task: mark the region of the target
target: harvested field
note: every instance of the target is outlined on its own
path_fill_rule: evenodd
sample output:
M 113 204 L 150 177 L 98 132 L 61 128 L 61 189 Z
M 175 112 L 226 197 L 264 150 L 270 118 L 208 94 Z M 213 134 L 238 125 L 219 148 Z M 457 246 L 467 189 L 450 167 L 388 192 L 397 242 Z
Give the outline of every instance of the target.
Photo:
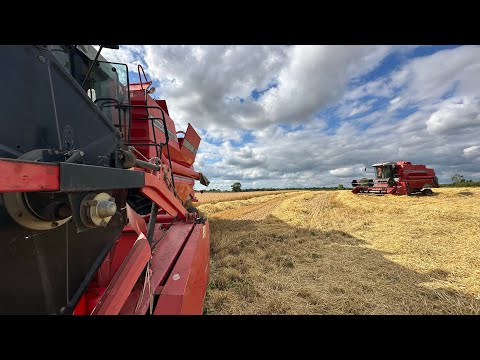
M 480 314 L 480 188 L 443 188 L 435 190 L 435 196 L 373 196 L 355 195 L 348 191 L 303 191 L 261 194 L 257 193 L 242 193 L 247 200 L 220 201 L 203 198 L 197 207 L 209 216 L 211 224 L 211 276 L 205 304 L 205 314 Z M 227 199 L 228 193 L 222 193 Z

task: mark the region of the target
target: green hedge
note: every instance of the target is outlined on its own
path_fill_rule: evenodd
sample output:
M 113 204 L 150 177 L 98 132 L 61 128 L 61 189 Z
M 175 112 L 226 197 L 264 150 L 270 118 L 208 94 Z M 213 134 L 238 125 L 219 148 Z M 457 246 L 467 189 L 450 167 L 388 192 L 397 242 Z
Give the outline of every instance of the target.
M 480 187 L 480 181 L 473 181 L 470 180 L 466 181 L 448 184 L 440 184 L 440 187 Z

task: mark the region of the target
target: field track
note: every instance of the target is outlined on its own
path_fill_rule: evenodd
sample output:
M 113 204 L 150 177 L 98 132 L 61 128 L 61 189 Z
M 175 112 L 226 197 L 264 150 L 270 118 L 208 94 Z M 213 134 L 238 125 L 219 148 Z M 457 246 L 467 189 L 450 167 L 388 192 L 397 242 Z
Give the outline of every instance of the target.
M 480 189 L 436 189 L 436 195 L 431 197 L 386 196 L 382 197 L 356 196 L 347 191 L 303 191 L 261 194 L 237 200 L 208 202 L 207 194 L 200 194 L 199 210 L 207 214 L 211 223 L 211 277 L 206 300 L 205 314 L 480 314 L 480 215 L 478 211 L 480 200 Z

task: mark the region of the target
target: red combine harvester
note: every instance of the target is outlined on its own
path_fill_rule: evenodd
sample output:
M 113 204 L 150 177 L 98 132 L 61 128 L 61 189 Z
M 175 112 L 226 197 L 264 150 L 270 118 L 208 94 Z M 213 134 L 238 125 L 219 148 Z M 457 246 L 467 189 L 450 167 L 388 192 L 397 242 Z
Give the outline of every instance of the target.
M 388 194 L 401 195 L 408 195 L 418 193 L 422 193 L 425 195 L 433 195 L 432 188 L 439 188 L 438 180 L 433 169 L 428 168 L 424 165 L 415 165 L 410 162 L 402 161 L 396 162 L 387 162 L 371 165 L 375 168 L 376 179 L 370 179 L 364 178 L 359 181 L 355 180 L 352 181 L 353 190 L 351 191 L 355 194 L 382 195 Z
M 189 123 L 185 132 L 177 131 L 164 100 L 154 100 L 151 95 L 155 91 L 140 65 L 138 69 L 139 83 L 130 83 L 127 65 L 106 61 L 100 54 L 103 47 L 118 48 L 114 45 L 102 45 L 97 52 L 92 46 L 37 45 L 33 46 L 3 46 L 0 61 L 0 77 L 5 85 L 1 89 L 2 131 L 0 135 L 0 229 L 2 236 L 0 247 L 0 314 L 202 314 L 209 273 L 209 223 L 193 208 L 195 179 L 208 186 L 208 179 L 192 168 L 201 139 Z

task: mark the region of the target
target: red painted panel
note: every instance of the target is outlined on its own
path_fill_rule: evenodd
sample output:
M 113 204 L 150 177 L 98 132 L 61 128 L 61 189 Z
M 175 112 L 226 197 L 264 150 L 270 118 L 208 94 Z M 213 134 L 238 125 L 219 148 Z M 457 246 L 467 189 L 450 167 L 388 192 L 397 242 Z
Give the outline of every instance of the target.
M 138 237 L 138 235 L 134 232 L 122 232 L 121 236 L 112 249 L 109 255 L 110 259 L 110 269 L 108 279 L 108 283 L 105 284 L 105 287 L 110 282 L 118 271 L 128 255 Z
M 118 314 L 125 303 L 140 275 L 151 256 L 150 246 L 146 238 L 142 237 L 136 241 L 129 254 L 112 280 L 92 313 L 94 315 L 114 315 Z
M 177 223 L 172 225 L 166 234 L 164 239 L 159 242 L 155 247 L 153 251 L 152 258 L 150 263 L 152 272 L 151 281 L 151 285 L 152 289 L 155 289 L 165 281 L 166 276 L 173 266 L 180 253 L 181 249 L 192 230 L 194 224 Z M 144 296 L 136 314 L 145 314 L 148 309 L 149 304 L 149 300 L 148 296 Z
M 148 143 L 153 144 L 155 139 L 157 143 L 161 142 L 164 143 L 166 139 L 163 130 L 163 124 L 160 120 L 154 121 L 161 126 L 162 130 L 154 126 L 152 130 L 152 121 L 148 120 L 140 120 L 150 116 L 158 119 L 162 119 L 162 113 L 159 109 L 151 108 L 132 108 L 131 113 L 132 117 L 130 135 L 130 141 L 133 143 Z M 170 132 L 170 138 L 169 145 L 171 152 L 180 152 L 174 121 L 173 121 L 166 112 L 165 117 L 167 128 Z M 159 106 L 155 100 L 149 95 L 147 95 L 147 102 L 145 102 L 145 96 L 144 92 L 140 91 L 131 93 L 131 103 L 138 106 L 142 105 L 155 106 L 155 107 Z M 156 157 L 156 151 L 154 146 L 135 146 L 142 154 L 148 158 Z M 172 153 L 172 161 L 174 157 Z
M 200 137 L 195 130 L 191 125 L 192 124 L 188 124 L 187 130 L 185 134 L 184 141 L 184 142 L 187 141 L 192 145 L 195 150 L 198 150 L 201 138 Z M 181 147 L 181 152 L 183 156 L 182 163 L 183 161 L 186 165 L 190 166 L 194 163 L 196 155 L 196 152 L 192 152 L 191 150 L 184 146 Z
M 144 89 L 148 88 L 148 86 L 152 84 L 152 81 L 144 81 L 146 82 L 138 83 L 130 83 L 129 86 L 129 90 L 132 92 L 137 91 L 141 92 L 142 95 L 144 95 Z
M 96 274 L 96 280 L 97 284 L 95 285 L 102 287 L 107 287 L 111 279 L 110 277 L 111 259 L 116 248 L 118 243 L 118 239 L 117 241 L 112 248 L 112 249 L 106 256 Z M 123 238 L 123 236 L 120 237 Z
M 176 133 L 175 123 L 174 122 L 167 113 L 164 113 L 167 126 L 167 129 L 170 130 L 169 139 L 170 137 L 169 145 L 177 150 L 180 150 L 179 147 L 177 138 Z M 149 113 L 153 115 L 154 117 L 162 119 L 162 112 L 158 109 L 149 109 Z M 159 106 L 157 102 L 149 95 L 147 97 L 147 102 L 148 106 Z
M 175 163 L 172 163 L 172 170 L 174 174 L 176 174 L 184 176 L 193 178 L 198 180 L 200 178 L 200 174 L 191 168 Z
M 202 232 L 191 267 L 189 280 L 187 286 L 184 298 L 184 305 L 182 310 L 182 314 L 186 314 L 201 315 L 203 312 L 203 305 L 209 278 L 210 264 L 210 256 L 209 258 L 210 244 L 209 224 L 207 220 L 205 224 L 202 228 Z
M 165 100 L 155 100 L 158 105 L 165 111 L 167 115 L 169 115 L 168 108 Z
M 55 164 L 29 162 L 9 159 L 0 159 L 0 192 L 21 192 L 44 191 L 57 191 L 60 189 L 59 180 L 59 166 Z
M 133 315 L 137 306 L 138 300 L 140 298 L 142 290 L 142 284 L 137 283 L 125 302 L 124 306 L 122 308 L 119 313 L 121 315 Z
M 193 231 L 180 256 L 169 276 L 160 295 L 154 314 L 202 314 L 203 310 L 203 303 L 209 276 L 209 226 L 208 221 L 203 225 L 197 224 Z
M 89 313 L 87 307 L 87 303 L 86 294 L 83 294 L 80 298 L 74 311 L 73 310 L 73 315 L 89 315 Z
M 139 235 L 140 235 L 140 233 L 146 234 L 147 232 L 147 227 L 144 218 L 137 213 L 127 204 L 126 206 L 127 216 L 129 221 L 128 226 Z
M 182 220 L 185 218 L 186 210 L 183 206 L 179 199 L 175 197 L 173 193 L 169 190 L 164 181 L 159 179 L 153 175 L 145 172 L 145 187 L 141 188 L 141 192 L 148 197 L 157 204 L 168 213 L 173 216 L 178 215 L 179 219 Z

